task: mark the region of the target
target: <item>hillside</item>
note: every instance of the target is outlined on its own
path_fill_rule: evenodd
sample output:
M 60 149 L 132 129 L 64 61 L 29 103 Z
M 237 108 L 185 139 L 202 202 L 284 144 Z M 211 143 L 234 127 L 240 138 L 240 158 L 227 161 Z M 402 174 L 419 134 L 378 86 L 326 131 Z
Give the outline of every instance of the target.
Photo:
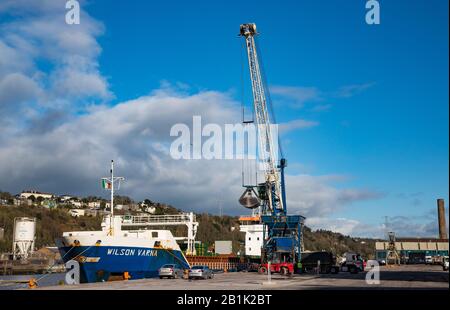
M 100 229 L 101 218 L 92 217 L 85 217 L 75 218 L 69 215 L 66 209 L 60 209 L 50 210 L 33 206 L 22 206 L 18 207 L 8 206 L 0 206 L 0 227 L 4 228 L 4 239 L 0 241 L 0 251 L 5 252 L 5 251 L 10 252 L 12 247 L 12 240 L 14 220 L 15 217 L 36 217 L 37 221 L 36 234 L 36 247 L 40 248 L 44 246 L 54 246 L 54 239 L 62 234 L 63 231 Z
M 72 217 L 67 213 L 67 209 L 59 209 L 49 210 L 44 208 L 23 206 L 18 207 L 8 206 L 0 206 L 0 227 L 5 229 L 4 236 L 4 240 L 0 240 L 0 251 L 3 252 L 11 251 L 12 241 L 13 221 L 15 217 L 37 217 L 37 233 L 36 246 L 39 248 L 45 246 L 53 246 L 55 238 L 59 237 L 63 231 L 100 229 L 101 217 L 88 217 L 84 216 L 77 218 Z M 309 228 L 305 226 L 304 231 L 304 241 L 306 250 L 318 251 L 323 250 L 331 251 L 338 254 L 342 254 L 347 251 L 355 251 L 360 253 L 365 257 L 373 257 L 374 239 L 368 239 L 354 238 L 337 233 L 323 230 L 313 231 Z M 199 226 L 196 239 L 205 243 L 207 248 L 212 246 L 215 240 L 233 240 L 233 249 L 236 253 L 240 248 L 239 244 L 244 241 L 244 235 L 238 231 L 239 224 L 238 217 L 226 216 L 218 216 L 204 213 L 196 215 Z M 181 211 L 168 205 L 157 203 L 155 214 L 174 214 Z M 168 227 L 175 235 L 186 234 L 186 227 Z

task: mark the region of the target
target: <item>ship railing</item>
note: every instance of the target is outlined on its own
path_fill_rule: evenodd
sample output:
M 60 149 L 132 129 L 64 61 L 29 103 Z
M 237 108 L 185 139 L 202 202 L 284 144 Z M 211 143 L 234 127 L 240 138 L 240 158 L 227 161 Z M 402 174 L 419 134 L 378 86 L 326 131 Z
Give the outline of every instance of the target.
M 129 216 L 124 216 L 123 219 L 122 226 L 134 226 L 139 225 L 137 226 L 148 225 L 161 225 L 168 224 L 177 225 L 196 221 L 195 216 L 188 213 L 184 214 L 172 215 L 151 215 Z

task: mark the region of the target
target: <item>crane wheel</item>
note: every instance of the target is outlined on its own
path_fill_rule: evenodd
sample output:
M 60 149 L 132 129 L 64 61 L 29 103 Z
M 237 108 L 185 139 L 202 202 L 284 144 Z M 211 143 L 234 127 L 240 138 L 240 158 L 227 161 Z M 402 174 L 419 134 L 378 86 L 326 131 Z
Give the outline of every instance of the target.
M 261 274 L 267 274 L 267 269 L 265 267 L 261 267 L 258 269 L 258 273 Z
M 285 276 L 289 275 L 289 271 L 288 268 L 284 267 L 282 267 L 280 271 L 281 275 Z

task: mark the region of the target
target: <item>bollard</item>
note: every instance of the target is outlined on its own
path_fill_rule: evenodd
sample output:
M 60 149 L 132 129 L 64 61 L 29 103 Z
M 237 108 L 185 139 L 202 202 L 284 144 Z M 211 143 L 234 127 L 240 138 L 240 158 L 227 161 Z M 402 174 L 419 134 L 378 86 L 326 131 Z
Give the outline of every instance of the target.
M 28 287 L 31 289 L 33 289 L 37 287 L 37 282 L 35 278 L 31 278 L 28 283 Z

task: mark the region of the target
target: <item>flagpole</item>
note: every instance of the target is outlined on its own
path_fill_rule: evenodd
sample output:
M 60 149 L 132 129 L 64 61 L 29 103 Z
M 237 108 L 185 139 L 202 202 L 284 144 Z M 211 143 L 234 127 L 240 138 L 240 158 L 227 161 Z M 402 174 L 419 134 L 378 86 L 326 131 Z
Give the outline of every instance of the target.
M 111 176 L 111 193 L 110 212 L 110 234 L 113 235 L 114 229 L 114 204 L 113 206 L 114 198 L 114 176 L 113 172 L 114 166 L 114 162 L 115 161 L 111 160 L 111 172 L 110 170 Z

